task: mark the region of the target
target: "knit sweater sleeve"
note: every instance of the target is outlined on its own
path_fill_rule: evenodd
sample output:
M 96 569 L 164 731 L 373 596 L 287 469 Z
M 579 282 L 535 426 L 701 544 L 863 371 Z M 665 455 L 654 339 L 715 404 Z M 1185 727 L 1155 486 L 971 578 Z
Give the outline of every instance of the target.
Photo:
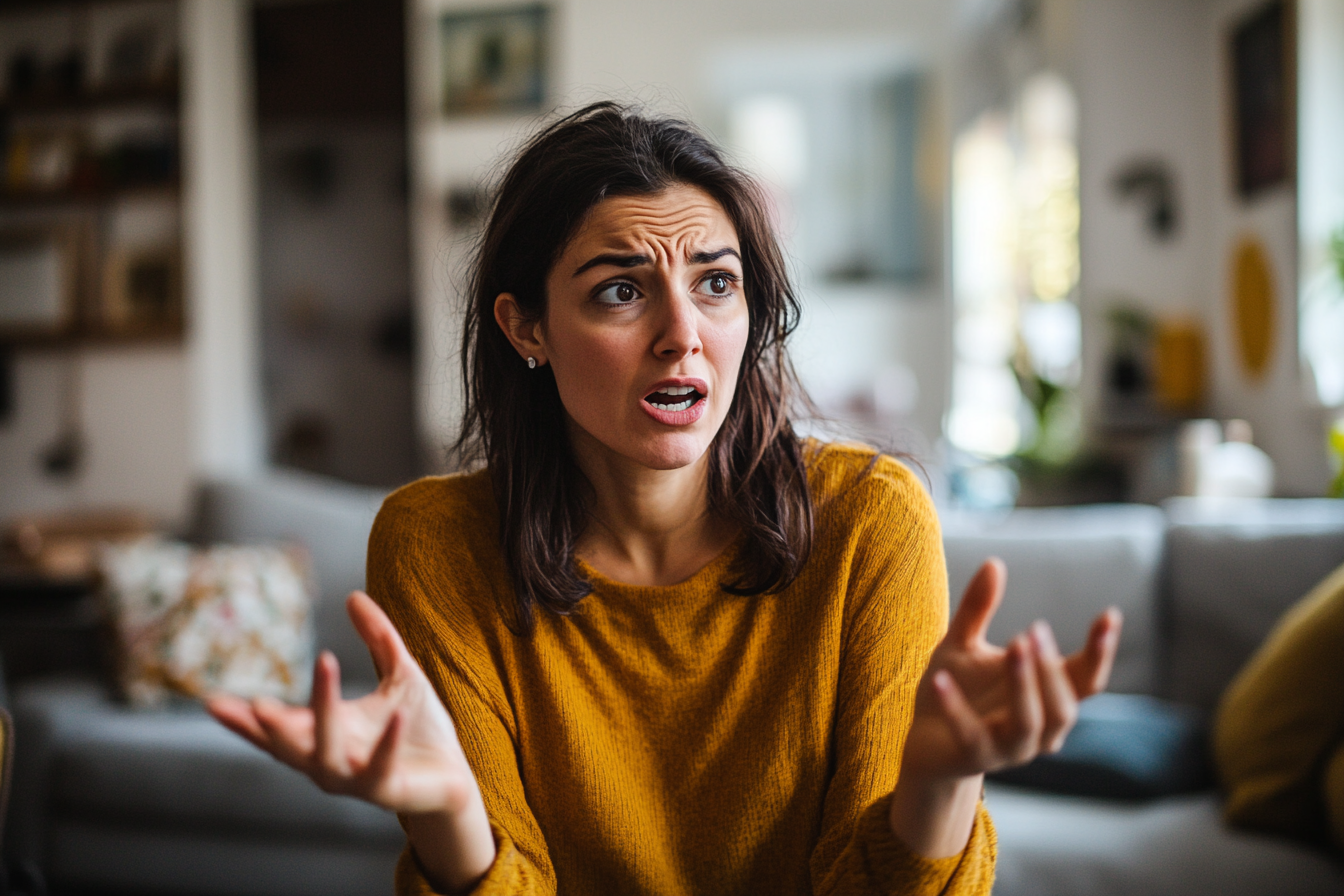
M 481 568 L 480 552 L 473 552 L 463 530 L 482 528 L 482 521 L 471 519 L 472 507 L 464 505 L 461 513 L 443 513 L 443 494 L 426 494 L 430 488 L 419 483 L 390 496 L 376 520 L 370 538 L 367 571 L 368 592 L 387 613 L 445 704 L 486 803 L 497 850 L 493 864 L 471 893 L 475 896 L 554 896 L 557 884 L 542 832 L 528 806 L 517 763 L 518 740 L 515 719 L 509 707 L 490 640 L 475 613 L 492 599 L 466 593 L 466 588 L 491 589 L 492 570 Z M 395 892 L 400 896 L 430 896 L 436 892 L 426 879 L 412 847 L 408 843 L 395 870 Z
M 983 804 L 979 806 L 968 844 L 960 855 L 936 860 L 917 855 L 893 834 L 889 820 L 890 796 L 898 777 L 905 739 L 911 723 L 917 685 L 948 624 L 948 586 L 939 525 L 931 501 L 912 473 L 889 458 L 882 458 L 821 517 L 825 525 L 849 527 L 850 564 L 834 735 L 834 769 L 825 800 L 821 834 L 811 860 L 814 893 L 832 896 L 867 894 L 989 896 L 997 853 L 994 829 Z

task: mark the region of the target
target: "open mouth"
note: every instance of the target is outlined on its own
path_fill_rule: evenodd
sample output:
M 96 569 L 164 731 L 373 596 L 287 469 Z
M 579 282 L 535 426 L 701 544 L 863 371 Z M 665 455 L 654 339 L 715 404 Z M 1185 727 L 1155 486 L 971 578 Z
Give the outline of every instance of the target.
M 672 413 L 687 410 L 703 399 L 705 395 L 692 386 L 667 386 L 646 396 L 643 400 L 657 410 Z

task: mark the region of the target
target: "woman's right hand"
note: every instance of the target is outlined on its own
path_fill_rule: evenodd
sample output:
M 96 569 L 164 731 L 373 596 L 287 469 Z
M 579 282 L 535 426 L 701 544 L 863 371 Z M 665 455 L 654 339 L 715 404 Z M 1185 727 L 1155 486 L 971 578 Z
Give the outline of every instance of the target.
M 431 883 L 446 890 L 467 888 L 483 875 L 494 859 L 495 847 L 483 801 L 447 710 L 383 610 L 363 592 L 353 592 L 346 603 L 351 621 L 369 648 L 381 681 L 376 691 L 356 700 L 341 700 L 339 667 L 333 654 L 324 650 L 315 663 L 310 707 L 289 706 L 275 699 L 259 698 L 250 701 L 227 695 L 211 697 L 206 706 L 219 722 L 273 756 L 304 773 L 326 792 L 355 796 L 403 815 L 411 844 Z

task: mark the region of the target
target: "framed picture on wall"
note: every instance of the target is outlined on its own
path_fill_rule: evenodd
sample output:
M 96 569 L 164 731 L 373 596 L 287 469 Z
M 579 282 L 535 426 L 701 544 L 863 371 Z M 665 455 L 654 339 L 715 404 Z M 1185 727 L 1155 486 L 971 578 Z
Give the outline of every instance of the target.
M 1296 85 L 1294 6 L 1287 0 L 1271 0 L 1255 9 L 1233 26 L 1230 41 L 1232 131 L 1236 190 L 1247 199 L 1266 189 L 1289 182 L 1294 174 Z
M 538 110 L 546 96 L 549 9 L 541 4 L 484 11 L 444 13 L 439 20 L 441 111 L 444 116 L 453 116 Z
M 150 247 L 116 248 L 105 253 L 102 290 L 97 317 L 97 331 L 110 336 L 152 335 L 175 335 L 182 328 L 183 314 L 180 253 L 175 245 Z
M 79 322 L 81 306 L 87 280 L 86 267 L 90 259 L 89 229 L 78 222 L 62 221 L 0 227 L 0 338 L 7 342 L 45 341 L 73 334 Z

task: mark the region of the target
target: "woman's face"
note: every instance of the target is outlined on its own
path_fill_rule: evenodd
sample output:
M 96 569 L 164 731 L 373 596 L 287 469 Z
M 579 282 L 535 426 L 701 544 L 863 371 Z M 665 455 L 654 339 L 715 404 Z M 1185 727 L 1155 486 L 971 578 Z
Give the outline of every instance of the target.
M 748 334 L 749 317 L 738 238 L 730 219 L 715 200 L 696 187 L 676 186 L 654 195 L 614 197 L 595 205 L 552 269 L 547 280 L 547 311 L 535 334 L 543 355 L 537 359 L 552 366 L 577 451 L 604 450 L 648 468 L 666 470 L 684 467 L 702 458 L 723 422 L 731 403 Z

